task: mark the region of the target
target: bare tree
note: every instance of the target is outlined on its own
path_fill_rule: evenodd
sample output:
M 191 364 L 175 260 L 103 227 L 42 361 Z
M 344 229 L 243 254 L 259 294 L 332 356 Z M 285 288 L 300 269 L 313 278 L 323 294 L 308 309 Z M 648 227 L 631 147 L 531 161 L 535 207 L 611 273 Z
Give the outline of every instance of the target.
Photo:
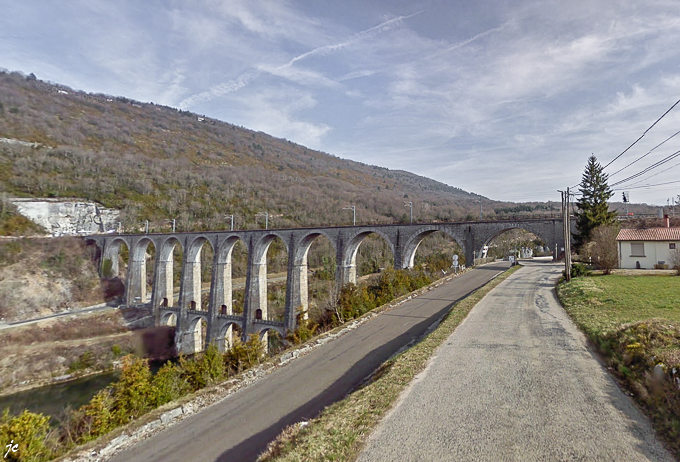
M 618 255 L 616 239 L 619 229 L 617 225 L 602 225 L 595 228 L 592 233 L 590 252 L 593 262 L 598 268 L 603 270 L 605 274 L 610 274 L 611 270 L 618 267 Z

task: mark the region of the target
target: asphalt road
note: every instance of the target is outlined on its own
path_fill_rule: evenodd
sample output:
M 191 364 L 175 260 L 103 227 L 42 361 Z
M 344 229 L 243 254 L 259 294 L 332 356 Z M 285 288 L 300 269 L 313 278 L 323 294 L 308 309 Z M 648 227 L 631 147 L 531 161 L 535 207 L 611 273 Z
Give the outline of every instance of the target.
M 314 417 L 325 407 L 342 398 L 386 360 L 414 338 L 419 337 L 456 302 L 507 268 L 509 263 L 488 264 L 464 274 L 454 280 L 378 316 L 339 338 L 316 349 L 309 354 L 274 372 L 247 388 L 125 451 L 110 459 L 117 462 L 146 461 L 180 462 L 225 461 L 243 462 L 255 460 L 271 441 L 288 425 Z
M 583 336 L 570 321 L 554 295 L 553 286 L 562 268 L 554 264 L 532 262 L 500 284 L 479 303 L 439 350 L 424 372 L 417 376 L 395 407 L 376 429 L 358 460 L 362 462 L 391 461 L 665 461 L 674 460 L 656 439 L 648 422 L 590 353 Z

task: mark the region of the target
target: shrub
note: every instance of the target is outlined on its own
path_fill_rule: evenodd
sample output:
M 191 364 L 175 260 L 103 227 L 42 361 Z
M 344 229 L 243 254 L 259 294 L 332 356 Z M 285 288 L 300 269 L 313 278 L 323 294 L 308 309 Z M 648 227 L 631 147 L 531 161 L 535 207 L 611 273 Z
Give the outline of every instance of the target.
M 75 372 L 87 369 L 92 367 L 96 364 L 95 358 L 93 352 L 89 351 L 85 351 L 77 359 L 70 363 L 68 370 L 69 373 Z
M 153 388 L 151 384 L 151 372 L 147 360 L 130 355 L 123 359 L 124 364 L 122 372 L 118 381 L 113 384 L 113 397 L 114 401 L 113 406 L 114 419 L 117 424 L 124 424 L 142 415 L 152 409 L 153 395 Z
M 117 344 L 115 344 L 111 346 L 111 350 L 114 357 L 118 357 L 122 355 L 122 348 Z
M 5 410 L 0 419 L 0 441 L 10 443 L 12 440 L 18 447 L 16 452 L 9 451 L 3 460 L 14 461 L 30 461 L 35 462 L 48 460 L 52 458 L 53 452 L 47 441 L 50 435 L 49 418 L 43 415 L 30 412 L 25 410 L 17 416 L 10 417 L 9 410 Z
M 235 339 L 233 346 L 224 355 L 224 363 L 228 372 L 233 374 L 238 373 L 259 363 L 264 353 L 264 346 L 257 334 L 251 334 L 244 344 L 239 338 Z
M 588 276 L 591 274 L 591 270 L 585 265 L 580 263 L 574 263 L 571 268 L 571 278 Z
M 182 377 L 189 385 L 192 390 L 197 390 L 217 382 L 224 378 L 225 374 L 225 365 L 222 357 L 216 345 L 210 344 L 206 349 L 204 353 L 192 360 L 187 360 L 184 356 L 180 357 L 179 366 L 182 371 Z
M 152 380 L 152 389 L 153 405 L 157 407 L 179 398 L 189 392 L 192 387 L 182 375 L 182 371 L 179 366 L 169 361 L 162 366 Z

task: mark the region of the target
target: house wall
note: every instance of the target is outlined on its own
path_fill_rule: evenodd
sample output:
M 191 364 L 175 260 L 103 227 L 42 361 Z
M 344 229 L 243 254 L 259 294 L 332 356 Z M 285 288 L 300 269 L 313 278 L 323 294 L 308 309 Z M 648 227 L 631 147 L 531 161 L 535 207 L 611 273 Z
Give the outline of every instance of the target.
M 632 241 L 635 242 L 644 242 L 644 256 L 632 256 L 631 245 L 631 241 L 618 241 L 619 257 L 619 267 L 624 268 L 633 269 L 637 267 L 637 262 L 639 262 L 641 268 L 653 269 L 655 265 L 661 262 L 669 264 L 670 254 L 669 243 L 675 243 L 676 248 L 680 248 L 680 242 L 676 241 Z

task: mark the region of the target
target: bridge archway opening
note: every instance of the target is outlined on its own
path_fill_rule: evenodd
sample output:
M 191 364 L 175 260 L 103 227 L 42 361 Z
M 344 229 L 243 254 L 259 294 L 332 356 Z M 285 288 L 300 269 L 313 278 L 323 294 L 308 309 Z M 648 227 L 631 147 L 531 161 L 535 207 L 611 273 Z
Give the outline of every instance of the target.
M 185 261 L 185 284 L 184 289 L 186 292 L 185 297 L 185 302 L 190 310 L 207 311 L 209 306 L 209 296 L 214 253 L 211 242 L 201 236 L 194 239 L 188 246 L 187 255 Z
M 175 307 L 179 306 L 178 300 L 182 266 L 183 262 L 183 249 L 179 240 L 174 237 L 171 237 L 163 242 L 156 251 L 155 257 L 158 261 L 156 266 L 158 274 L 155 275 L 157 287 L 154 288 L 157 294 L 158 304 L 162 307 Z
M 543 239 L 527 229 L 521 228 L 507 228 L 497 233 L 484 244 L 488 246 L 488 257 L 493 257 L 506 260 L 512 255 L 521 258 L 528 258 L 535 256 L 549 255 L 551 250 L 547 244 Z M 476 255 L 483 249 L 475 249 Z
M 190 321 L 188 332 L 185 338 L 185 342 L 186 346 L 184 351 L 188 353 L 197 353 L 203 351 L 206 345 L 207 331 L 207 321 L 201 316 L 197 316 Z
M 143 267 L 139 274 L 140 279 L 139 283 L 140 293 L 139 299 L 136 303 L 147 303 L 151 301 L 153 290 L 155 269 L 156 251 L 156 247 L 151 239 L 145 238 L 136 243 L 132 251 L 133 255 L 133 260 Z
M 232 348 L 237 340 L 241 342 L 243 333 L 241 327 L 238 323 L 233 322 L 225 325 L 221 330 L 218 337 L 218 349 L 223 352 L 228 350 Z
M 160 322 L 161 325 L 168 326 L 176 327 L 177 323 L 177 316 L 175 313 L 169 312 L 171 313 L 166 313 L 162 315 Z
M 245 286 L 248 262 L 248 249 L 245 243 L 241 239 L 235 238 L 235 239 L 224 252 L 224 257 L 223 261 L 230 262 L 230 268 L 231 274 L 229 277 L 231 281 L 231 313 L 226 314 L 243 315 L 245 299 Z M 229 303 L 225 303 L 227 306 L 227 310 L 229 310 Z
M 109 244 L 103 256 L 102 267 L 102 281 L 104 299 L 108 301 L 117 300 L 120 304 L 124 302 L 126 288 L 128 284 L 128 264 L 130 253 L 129 248 L 125 240 L 118 238 Z
M 260 340 L 264 345 L 267 356 L 274 356 L 280 353 L 285 350 L 288 344 L 278 330 L 271 328 L 265 328 L 258 333 Z
M 394 251 L 389 241 L 383 236 L 374 232 L 367 232 L 358 234 L 351 242 L 348 249 L 348 257 L 345 262 L 356 267 L 356 276 L 359 280 L 368 278 L 372 275 L 376 274 L 386 268 L 394 267 Z
M 453 271 L 454 254 L 456 255 L 459 267 L 466 264 L 464 252 L 462 248 L 456 240 L 447 234 L 441 231 L 425 231 L 416 237 L 407 247 L 407 254 L 405 255 L 404 262 L 408 267 L 424 271 L 436 277 L 441 277 Z
M 146 269 L 145 280 L 146 285 L 147 301 L 150 301 L 153 291 L 154 280 L 156 263 L 156 247 L 153 242 L 149 240 L 149 245 L 147 245 L 144 257 L 146 262 L 145 269 Z
M 294 301 L 297 317 L 304 319 L 308 318 L 317 323 L 325 313 L 326 307 L 337 297 L 336 290 L 336 250 L 332 241 L 325 235 L 321 233 L 312 233 L 304 238 L 298 249 L 298 253 L 295 257 L 295 264 L 303 274 L 300 274 L 300 299 Z
M 266 308 L 262 310 L 262 320 L 268 320 L 283 321 L 285 317 L 285 312 L 286 296 L 288 280 L 287 270 L 288 266 L 288 250 L 286 245 L 282 239 L 275 235 L 271 235 L 264 238 L 270 242 L 264 244 L 266 247 L 266 258 L 265 262 L 266 268 L 266 281 L 261 281 L 266 287 Z

